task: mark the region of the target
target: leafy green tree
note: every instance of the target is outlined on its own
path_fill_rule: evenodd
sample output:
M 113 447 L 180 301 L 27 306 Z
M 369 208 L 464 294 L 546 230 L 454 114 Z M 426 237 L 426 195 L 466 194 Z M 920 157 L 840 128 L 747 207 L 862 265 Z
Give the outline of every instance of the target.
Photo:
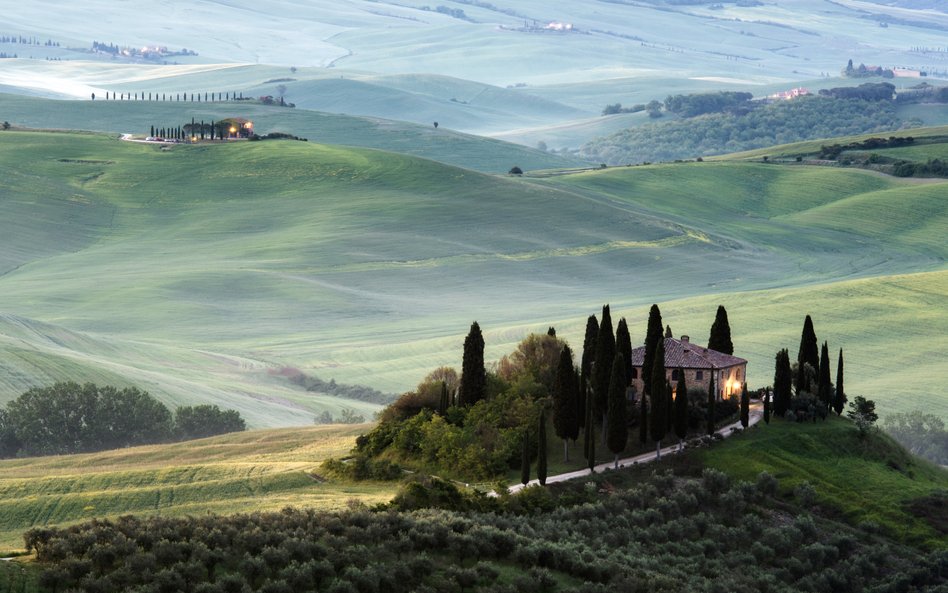
M 614 455 L 615 468 L 618 468 L 618 455 L 625 449 L 628 438 L 627 416 L 626 409 L 626 385 L 625 380 L 626 374 L 621 353 L 616 353 L 612 367 L 609 388 L 606 429 L 607 433 L 606 439 L 608 448 Z
M 484 349 L 485 343 L 478 323 L 474 321 L 464 342 L 462 365 L 462 371 L 459 389 L 459 405 L 464 406 L 470 406 L 484 399 L 486 390 L 486 371 L 484 363 Z
M 674 428 L 676 436 L 679 437 L 680 447 L 683 448 L 684 439 L 687 438 L 689 417 L 688 400 L 688 390 L 684 370 L 679 367 L 674 406 L 675 407 L 674 420 Z
M 612 371 L 612 365 L 616 352 L 616 342 L 612 327 L 609 305 L 603 305 L 602 316 L 598 336 L 594 370 L 594 386 L 593 390 L 595 419 L 601 419 L 604 423 L 607 410 L 610 383 Z M 605 439 L 606 433 L 604 426 L 603 439 Z
M 546 419 L 546 411 L 541 409 L 539 416 L 538 443 L 537 477 L 540 484 L 545 486 L 547 477 L 547 442 Z
M 713 435 L 715 431 L 715 423 L 714 419 L 715 413 L 716 395 L 715 376 L 716 372 L 712 367 L 708 391 L 707 414 L 707 432 L 709 436 Z
M 96 434 L 93 441 L 90 445 L 97 449 L 113 449 L 142 444 L 160 442 L 168 439 L 173 435 L 172 415 L 168 408 L 147 393 L 133 387 L 119 390 L 112 386 L 98 387 L 98 398 L 96 416 L 93 422 Z
M 528 484 L 530 480 L 530 473 L 531 465 L 529 443 L 529 431 L 525 430 L 523 432 L 523 438 L 521 456 L 521 483 L 524 485 Z
M 626 371 L 626 386 L 631 385 L 632 375 L 632 349 L 630 333 L 628 328 L 626 319 L 623 316 L 618 323 L 615 336 L 616 342 L 616 352 L 622 356 L 624 367 Z
M 865 438 L 878 418 L 878 416 L 875 411 L 875 404 L 873 400 L 869 400 L 861 396 L 856 396 L 853 401 L 849 403 L 849 410 L 846 415 L 856 424 L 860 438 Z
M 797 359 L 798 364 L 798 368 L 795 386 L 797 395 L 808 390 L 805 368 L 805 364 L 810 364 L 813 369 L 819 369 L 820 357 L 819 347 L 812 320 L 810 315 L 806 315 Z
M 650 397 L 651 408 L 650 412 L 649 425 L 652 440 L 656 443 L 656 457 L 660 458 L 661 441 L 665 436 L 667 429 L 667 395 L 666 391 L 667 385 L 665 364 L 665 357 L 664 340 L 660 340 L 655 351 L 654 360 L 651 372 L 651 379 L 652 391 Z
M 568 345 L 564 345 L 561 354 L 553 390 L 553 422 L 556 435 L 563 440 L 564 456 L 564 462 L 569 462 L 569 452 L 568 441 L 577 439 L 579 431 L 577 412 L 578 386 L 573 361 L 573 354 Z
M 742 386 L 742 390 L 740 402 L 740 420 L 742 427 L 746 429 L 749 424 L 749 406 L 750 400 L 747 388 L 746 381 Z
M 734 351 L 727 313 L 723 305 L 719 305 L 717 310 L 715 319 L 711 327 L 708 345 L 709 349 L 732 355 Z
M 844 368 L 843 351 L 841 347 L 839 352 L 838 359 L 836 379 L 836 386 L 834 395 L 833 408 L 836 411 L 838 415 L 841 415 L 847 401 L 844 389 Z
M 174 425 L 177 436 L 183 440 L 198 439 L 225 433 L 245 431 L 246 426 L 238 411 L 232 410 L 221 410 L 217 405 L 204 405 L 177 407 L 174 416 Z
M 790 405 L 792 378 L 792 370 L 789 358 L 789 353 L 787 349 L 781 349 L 777 354 L 775 358 L 775 371 L 773 387 L 773 412 L 778 417 L 782 417 L 788 410 Z
M 10 423 L 8 412 L 4 409 L 0 407 L 0 459 L 14 457 L 21 448 L 22 445 L 16 435 L 14 426 Z

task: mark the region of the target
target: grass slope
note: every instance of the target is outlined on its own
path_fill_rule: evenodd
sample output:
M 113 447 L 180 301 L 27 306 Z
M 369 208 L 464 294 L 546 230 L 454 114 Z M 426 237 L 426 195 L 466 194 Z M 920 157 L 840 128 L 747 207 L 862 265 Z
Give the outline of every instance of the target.
M 31 526 L 68 524 L 96 517 L 115 517 L 126 514 L 194 515 L 211 512 L 223 514 L 280 509 L 288 505 L 331 509 L 342 508 L 352 498 L 371 504 L 386 501 L 394 494 L 395 485 L 360 482 L 355 484 L 330 482 L 317 475 L 319 464 L 328 457 L 345 455 L 353 445 L 355 438 L 366 426 L 329 426 L 244 432 L 175 444 L 138 447 L 91 454 L 0 461 L 0 550 L 22 549 L 22 533 Z
M 436 365 L 458 365 L 464 332 L 474 318 L 487 330 L 488 361 L 510 351 L 526 332 L 554 325 L 574 344 L 581 343 L 582 319 L 606 301 L 629 319 L 635 343 L 641 341 L 647 304 L 661 302 L 675 331 L 703 340 L 719 301 L 728 306 L 739 354 L 749 359 L 752 386 L 770 383 L 775 349 L 796 346 L 803 315 L 814 314 L 819 337 L 847 350 L 848 388 L 879 400 L 881 410 L 905 409 L 923 401 L 943 415 L 946 406 L 927 386 L 948 372 L 942 364 L 923 364 L 923 353 L 943 348 L 946 321 L 936 304 L 946 294 L 943 184 L 922 185 L 860 171 L 743 163 L 706 163 L 624 168 L 536 179 L 488 176 L 402 155 L 297 142 L 160 147 L 119 142 L 105 136 L 14 132 L 2 135 L 0 173 L 8 182 L 2 201 L 3 259 L 0 295 L 3 400 L 13 398 L 25 387 L 58 377 L 104 381 L 111 377 L 141 385 L 171 404 L 203 400 L 240 409 L 254 426 L 308 424 L 319 410 L 347 406 L 369 414 L 373 406 L 320 397 L 300 390 L 273 373 L 287 365 L 311 374 L 391 391 L 408 389 Z M 886 216 L 898 224 L 886 229 L 873 214 L 890 202 L 913 205 Z M 914 331 L 914 345 L 904 346 L 906 331 Z
M 700 458 L 704 464 L 724 471 L 740 479 L 754 482 L 760 472 L 767 471 L 779 479 L 782 491 L 789 493 L 802 482 L 809 482 L 816 490 L 819 504 L 839 513 L 852 525 L 874 521 L 889 535 L 903 542 L 930 547 L 948 547 L 948 534 L 938 531 L 925 515 L 911 512 L 909 505 L 948 488 L 948 471 L 911 455 L 884 433 L 874 431 L 866 440 L 860 440 L 855 426 L 847 420 L 832 416 L 826 423 L 800 424 L 774 420 L 770 425 L 762 425 L 701 453 Z M 944 509 L 929 507 L 932 519 L 944 516 Z
M 256 133 L 284 132 L 324 143 L 381 149 L 435 160 L 453 165 L 486 172 L 505 173 L 514 165 L 526 170 L 576 166 L 588 164 L 580 159 L 563 157 L 511 143 L 452 131 L 455 126 L 442 118 L 438 130 L 431 125 L 436 118 L 425 118 L 425 125 L 371 118 L 324 113 L 301 108 L 294 109 L 236 102 L 217 103 L 53 100 L 15 95 L 2 95 L 3 112 L 0 117 L 14 125 L 32 128 L 66 130 L 77 129 L 116 133 L 148 134 L 151 126 L 169 128 L 190 123 L 192 118 L 209 123 L 227 117 L 244 117 L 254 120 Z

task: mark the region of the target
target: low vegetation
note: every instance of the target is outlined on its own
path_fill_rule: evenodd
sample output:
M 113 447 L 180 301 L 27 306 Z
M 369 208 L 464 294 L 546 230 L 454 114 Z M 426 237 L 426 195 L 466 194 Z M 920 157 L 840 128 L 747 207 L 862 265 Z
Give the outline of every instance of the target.
M 180 406 L 173 412 L 152 396 L 135 388 L 99 387 L 90 383 L 82 385 L 72 382 L 61 382 L 47 388 L 32 388 L 0 410 L 0 457 L 51 455 L 98 451 L 176 440 L 186 440 L 245 430 L 246 424 L 235 410 L 222 410 L 215 405 Z
M 580 155 L 589 160 L 614 165 L 701 157 L 817 138 L 829 138 L 846 135 L 896 130 L 912 123 L 900 120 L 892 102 L 823 96 L 816 96 L 756 105 L 745 112 L 712 114 L 631 128 L 610 136 L 589 142 L 581 148 Z

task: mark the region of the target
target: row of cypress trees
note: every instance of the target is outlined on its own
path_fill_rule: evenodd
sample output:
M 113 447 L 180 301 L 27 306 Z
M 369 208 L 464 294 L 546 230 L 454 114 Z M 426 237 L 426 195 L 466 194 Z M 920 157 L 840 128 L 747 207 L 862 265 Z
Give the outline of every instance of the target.
M 583 452 L 591 470 L 595 466 L 596 430 L 600 430 L 601 443 L 613 453 L 616 466 L 620 452 L 625 450 L 629 439 L 626 391 L 632 380 L 632 346 L 626 318 L 621 318 L 613 334 L 610 306 L 603 306 L 601 321 L 592 314 L 587 320 L 580 366 L 574 366 L 574 353 L 568 345 L 564 345 L 559 360 L 552 392 L 554 431 L 563 441 L 564 461 L 569 461 L 569 441 L 577 441 L 581 429 L 583 433 Z M 656 446 L 656 455 L 660 456 L 662 439 L 673 432 L 682 443 L 688 432 L 689 410 L 688 388 L 683 370 L 679 369 L 679 378 L 674 391 L 666 376 L 663 323 L 659 306 L 651 305 L 646 335 L 643 373 L 644 391 L 640 399 L 639 428 L 640 443 L 646 444 L 650 435 Z M 712 328 L 709 343 L 730 354 L 733 350 L 726 310 L 720 306 Z M 537 450 L 541 453 L 537 471 L 541 484 L 546 479 L 545 454 L 545 421 L 542 413 Z M 714 378 L 712 373 L 707 418 L 708 434 L 714 434 Z M 522 464 L 522 482 L 528 483 L 530 475 L 529 442 L 525 436 Z M 467 343 L 482 344 L 478 328 L 475 336 L 474 326 L 465 343 L 465 361 L 478 361 L 475 353 L 468 354 Z M 746 428 L 749 420 L 749 400 L 745 383 L 741 400 L 741 421 Z
M 837 361 L 836 381 L 835 386 L 831 379 L 831 364 L 828 344 L 825 340 L 820 348 L 811 316 L 806 314 L 797 357 L 797 370 L 792 369 L 788 349 L 782 349 L 777 352 L 775 359 L 775 371 L 773 387 L 773 413 L 782 417 L 791 407 L 793 394 L 799 397 L 806 393 L 814 394 L 821 405 L 841 415 L 847 400 L 844 387 L 844 365 L 843 348 L 839 350 Z

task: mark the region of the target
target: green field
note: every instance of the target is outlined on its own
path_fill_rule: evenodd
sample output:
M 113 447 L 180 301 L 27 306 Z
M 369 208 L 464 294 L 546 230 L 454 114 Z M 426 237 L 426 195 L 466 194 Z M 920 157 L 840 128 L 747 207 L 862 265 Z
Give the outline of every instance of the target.
M 641 341 L 648 304 L 659 302 L 675 332 L 703 340 L 719 302 L 729 309 L 738 354 L 748 359 L 751 386 L 770 384 L 775 350 L 796 347 L 803 315 L 813 314 L 819 338 L 847 351 L 847 390 L 877 399 L 883 412 L 923 407 L 948 417 L 946 403 L 927 387 L 948 378 L 946 364 L 925 364 L 923 353 L 945 347 L 946 319 L 938 304 L 946 295 L 944 183 L 920 184 L 857 170 L 741 163 L 692 163 L 623 168 L 533 179 L 491 176 L 402 155 L 300 142 L 270 142 L 161 147 L 123 142 L 101 135 L 6 132 L 0 138 L 0 173 L 5 181 L 0 220 L 0 399 L 9 400 L 30 386 L 65 379 L 139 385 L 169 404 L 208 402 L 238 409 L 254 427 L 309 424 L 321 410 L 349 407 L 369 417 L 376 406 L 303 391 L 280 376 L 284 366 L 343 383 L 362 383 L 391 393 L 409 389 L 435 366 L 459 364 L 463 334 L 475 318 L 486 331 L 488 361 L 506 354 L 528 331 L 544 331 L 552 323 L 573 345 L 580 344 L 585 317 L 609 301 L 615 314 L 629 318 L 633 342 Z
M 22 549 L 22 533 L 31 526 L 73 523 L 95 517 L 115 517 L 126 514 L 194 515 L 210 512 L 224 514 L 262 510 L 278 510 L 286 506 L 338 509 L 355 499 L 367 504 L 389 501 L 395 490 L 395 484 L 357 483 L 336 483 L 319 475 L 319 464 L 328 457 L 345 455 L 353 445 L 355 436 L 366 429 L 365 425 L 345 427 L 331 426 L 246 432 L 181 443 L 140 447 L 90 454 L 0 461 L 0 551 Z
M 760 472 L 767 471 L 778 479 L 782 490 L 787 494 L 804 481 L 809 482 L 816 490 L 818 503 L 839 514 L 851 525 L 872 521 L 897 540 L 927 547 L 948 547 L 948 540 L 929 523 L 906 507 L 908 503 L 944 491 L 948 485 L 948 471 L 909 454 L 883 433 L 875 432 L 861 441 L 852 422 L 831 416 L 826 423 L 804 424 L 775 421 L 768 425 L 762 425 L 699 454 L 702 464 L 725 471 L 740 480 L 755 481 Z M 933 517 L 945 513 L 932 508 Z

